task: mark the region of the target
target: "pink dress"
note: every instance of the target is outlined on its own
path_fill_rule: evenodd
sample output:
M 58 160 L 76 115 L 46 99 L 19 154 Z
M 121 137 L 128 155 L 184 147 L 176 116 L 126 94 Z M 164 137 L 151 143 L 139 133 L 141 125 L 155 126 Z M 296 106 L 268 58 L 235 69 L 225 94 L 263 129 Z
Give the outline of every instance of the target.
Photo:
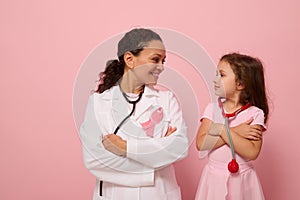
M 232 159 L 230 147 L 226 144 L 221 147 L 213 150 L 208 153 L 208 164 L 204 167 L 196 195 L 196 200 L 264 200 L 263 190 L 253 166 L 252 161 L 246 159 L 240 156 L 236 152 L 236 159 L 240 167 L 238 172 L 234 174 L 230 173 L 227 168 L 228 162 Z M 254 121 L 251 123 L 262 125 L 266 129 L 264 122 L 264 112 L 255 106 L 251 106 L 251 107 L 241 112 L 233 119 L 229 119 L 229 126 L 236 126 L 244 122 L 253 117 Z M 221 110 L 218 104 L 209 104 L 206 108 L 204 114 L 201 119 L 206 118 L 218 123 L 224 123 L 224 119 L 221 113 Z

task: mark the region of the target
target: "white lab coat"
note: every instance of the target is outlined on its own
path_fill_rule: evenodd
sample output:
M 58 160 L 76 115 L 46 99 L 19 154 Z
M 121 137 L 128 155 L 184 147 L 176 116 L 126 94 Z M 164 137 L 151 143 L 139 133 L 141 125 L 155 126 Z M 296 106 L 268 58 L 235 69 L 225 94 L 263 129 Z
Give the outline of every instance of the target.
M 115 86 L 110 89 L 100 94 L 96 93 L 90 96 L 87 107 L 85 118 L 80 130 L 80 134 L 82 142 L 84 162 L 86 167 L 97 179 L 96 186 L 94 192 L 94 200 L 106 199 L 115 200 L 172 200 L 181 199 L 180 189 L 177 184 L 173 166 L 173 163 L 185 157 L 188 152 L 188 140 L 186 134 L 186 128 L 179 105 L 174 95 L 169 91 L 158 91 L 151 87 L 146 86 L 141 100 L 137 105 L 134 113 L 127 122 L 122 125 L 117 134 L 127 141 L 127 157 L 122 157 L 118 156 L 108 151 L 103 147 L 102 140 L 103 135 L 113 133 L 118 124 L 130 113 L 132 105 L 127 103 L 120 90 L 119 86 Z M 150 137 L 146 135 L 141 123 L 149 119 L 152 109 L 158 106 L 162 107 L 163 113 L 163 119 L 155 126 L 154 135 Z M 174 127 L 178 130 L 168 137 L 164 137 L 169 125 Z M 103 180 L 102 197 L 99 194 L 99 181 Z

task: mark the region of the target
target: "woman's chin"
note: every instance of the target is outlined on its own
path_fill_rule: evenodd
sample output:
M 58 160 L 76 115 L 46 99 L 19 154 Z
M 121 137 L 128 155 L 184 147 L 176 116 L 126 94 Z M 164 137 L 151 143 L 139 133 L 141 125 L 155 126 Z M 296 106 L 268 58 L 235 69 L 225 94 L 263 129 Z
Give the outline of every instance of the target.
M 149 86 L 153 86 L 157 85 L 157 82 L 153 83 L 152 81 L 151 83 L 145 84 Z
M 156 85 L 157 84 L 157 80 L 152 80 L 147 83 L 145 84 L 148 85 Z

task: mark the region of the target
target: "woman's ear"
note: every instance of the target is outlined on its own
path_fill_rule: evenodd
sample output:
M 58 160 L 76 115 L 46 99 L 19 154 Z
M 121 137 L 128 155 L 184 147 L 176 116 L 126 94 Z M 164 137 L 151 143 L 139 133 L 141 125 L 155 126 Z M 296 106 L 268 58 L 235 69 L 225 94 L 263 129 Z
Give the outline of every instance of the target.
M 127 51 L 124 55 L 124 58 L 123 56 L 125 64 L 129 67 L 128 68 L 132 69 L 134 66 L 134 56 L 131 52 Z

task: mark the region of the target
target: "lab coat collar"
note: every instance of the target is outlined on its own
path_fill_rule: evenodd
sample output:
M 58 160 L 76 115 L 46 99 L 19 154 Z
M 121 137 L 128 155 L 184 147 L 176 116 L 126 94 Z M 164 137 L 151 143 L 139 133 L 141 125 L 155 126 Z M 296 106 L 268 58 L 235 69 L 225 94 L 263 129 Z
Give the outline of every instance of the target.
M 106 100 L 119 99 L 120 97 L 123 98 L 122 94 L 121 96 L 121 91 L 119 86 L 113 86 L 113 87 L 108 90 L 107 90 L 104 92 L 103 93 L 102 99 Z M 156 90 L 153 86 L 145 86 L 143 97 L 153 97 L 151 96 L 157 97 L 159 96 L 158 92 L 157 88 Z
M 159 96 L 158 90 L 151 86 L 146 86 L 144 90 L 144 93 L 140 102 L 137 104 L 137 108 L 135 112 L 134 117 L 135 119 L 139 118 L 142 114 L 152 106 L 157 104 L 158 103 L 154 100 Z
M 103 99 L 108 100 L 112 100 L 112 104 L 114 112 L 121 114 L 119 115 L 124 117 L 124 116 L 128 115 L 130 111 L 127 105 L 128 105 L 122 94 L 119 86 L 114 86 L 109 90 L 105 93 L 103 95 Z M 158 90 L 151 86 L 145 86 L 143 95 L 140 101 L 140 102 L 137 103 L 136 108 L 134 115 L 135 120 L 136 119 L 144 113 L 150 106 L 155 105 L 157 104 L 155 100 L 155 98 L 159 96 L 159 94 Z M 119 121 L 121 119 L 119 119 L 115 121 Z
M 145 86 L 144 93 L 145 96 L 150 96 L 148 97 L 153 96 L 159 97 L 157 96 L 159 96 L 158 92 L 157 88 L 156 90 L 153 86 Z
M 104 100 L 108 100 L 119 99 L 119 95 L 117 94 L 120 93 L 115 91 L 119 89 L 119 87 L 117 86 L 113 86 L 113 87 L 107 90 L 102 93 L 102 99 Z

